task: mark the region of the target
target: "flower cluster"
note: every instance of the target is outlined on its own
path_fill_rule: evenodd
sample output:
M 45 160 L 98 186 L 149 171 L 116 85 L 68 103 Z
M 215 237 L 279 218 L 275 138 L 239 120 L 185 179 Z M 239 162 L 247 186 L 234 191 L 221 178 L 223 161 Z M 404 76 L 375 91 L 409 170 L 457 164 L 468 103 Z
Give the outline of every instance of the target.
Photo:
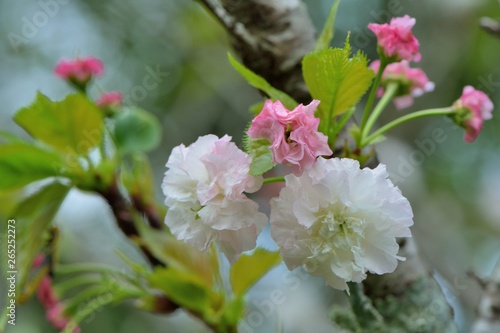
M 302 266 L 311 274 L 324 277 L 329 285 L 335 288 L 345 290 L 349 281 L 359 282 L 365 279 L 367 271 L 379 274 L 389 273 L 395 270 L 398 258 L 397 253 L 399 248 L 395 237 L 411 237 L 409 228 L 413 223 L 410 204 L 397 188 L 387 179 L 388 175 L 384 166 L 380 165 L 375 169 L 359 169 L 359 162 L 349 159 L 336 159 L 319 159 L 311 170 L 299 177 L 292 175 L 286 176 L 286 185 L 281 191 L 279 198 L 271 199 L 271 235 L 280 247 L 282 256 L 289 269 Z
M 163 180 L 162 188 L 166 197 L 165 204 L 169 207 L 165 220 L 166 224 L 177 238 L 188 242 L 203 250 L 207 250 L 211 242 L 217 242 L 230 261 L 235 260 L 240 253 L 254 248 L 257 237 L 267 222 L 267 217 L 262 213 L 258 212 L 258 205 L 247 197 L 244 192 L 251 193 L 257 191 L 262 186 L 262 177 L 255 177 L 248 174 L 250 168 L 251 158 L 234 144 L 227 135 L 220 139 L 214 135 L 207 135 L 200 138 L 194 143 L 187 147 L 181 145 L 174 148 L 166 165 L 168 169 Z
M 378 91 L 379 98 L 383 95 L 389 84 L 397 84 L 397 90 L 394 96 L 394 103 L 399 110 L 413 105 L 413 98 L 434 90 L 434 84 L 430 82 L 426 74 L 420 69 L 410 67 L 409 61 L 420 61 L 419 43 L 411 31 L 417 20 L 406 15 L 402 17 L 393 18 L 389 24 L 370 24 L 369 29 L 377 36 L 379 52 L 381 60 L 373 61 L 370 67 L 381 76 L 381 86 Z M 466 86 L 459 100 L 454 103 L 451 118 L 459 125 L 466 129 L 464 140 L 469 143 L 474 141 L 482 130 L 484 121 L 492 118 L 493 104 L 486 94 L 471 87 Z
M 398 85 L 398 89 L 393 101 L 397 109 L 403 109 L 409 107 L 413 104 L 413 98 L 421 96 L 426 92 L 430 92 L 434 90 L 434 83 L 430 81 L 424 71 L 418 68 L 411 68 L 407 60 L 403 60 L 400 62 L 392 63 L 387 66 L 382 75 L 382 87 L 379 88 L 378 95 L 380 98 L 384 93 L 384 89 L 388 84 L 393 83 Z M 369 65 L 376 73 L 378 73 L 380 66 L 380 60 L 376 60 Z
M 279 247 L 282 258 L 289 269 L 304 267 L 310 274 L 324 277 L 328 285 L 341 290 L 348 290 L 347 282 L 360 282 L 366 278 L 368 272 L 382 274 L 394 272 L 400 259 L 397 238 L 411 236 L 410 228 L 413 224 L 413 214 L 409 202 L 389 179 L 384 164 L 374 169 L 361 169 L 358 160 L 333 158 L 329 138 L 318 130 L 321 119 L 315 117 L 314 113 L 320 102 L 316 99 L 307 105 L 300 104 L 290 111 L 279 101 L 266 100 L 262 110 L 253 120 L 247 134 L 253 140 L 261 140 L 272 155 L 272 162 L 290 166 L 293 173 L 284 176 L 285 184 L 277 198 L 271 199 L 270 227 L 272 237 Z M 253 250 L 258 235 L 267 223 L 267 217 L 258 211 L 258 204 L 245 196 L 260 189 L 264 179 L 249 174 L 252 158 L 237 148 L 227 135 L 221 138 L 207 134 L 189 146 L 180 145 L 174 148 L 168 162 L 162 187 L 168 209 L 165 222 L 175 236 L 205 251 L 214 241 L 232 262 L 242 251 Z M 420 68 L 410 68 L 410 61 L 421 60 L 418 41 L 411 32 L 416 20 L 406 16 L 392 19 L 390 24 L 370 24 L 370 28 L 377 36 L 381 59 L 372 63 L 371 68 L 378 73 L 367 103 L 368 115 L 364 115 L 360 130 L 359 151 L 388 130 L 406 121 L 428 115 L 450 115 L 466 129 L 466 141 L 471 142 L 477 137 L 485 120 L 490 119 L 493 105 L 485 94 L 468 86 L 453 107 L 425 110 L 400 117 L 370 134 L 374 122 L 392 98 L 398 109 L 409 107 L 414 98 L 434 89 L 434 85 Z M 379 97 L 384 96 L 373 111 L 368 113 L 378 90 Z M 276 176 L 267 182 L 281 179 Z
M 309 105 L 305 106 L 301 104 L 294 109 L 290 111 L 285 108 L 280 101 L 273 102 L 267 99 L 262 110 L 258 116 L 253 119 L 252 124 L 247 133 L 253 139 L 263 138 L 271 141 L 270 148 L 273 154 L 273 162 L 292 166 L 292 171 L 298 176 L 305 170 L 311 168 L 318 156 L 324 155 L 328 156 L 333 153 L 328 144 L 328 138 L 322 133 L 318 132 L 318 128 L 320 120 L 314 117 L 314 112 L 320 102 L 316 100 L 312 101 Z

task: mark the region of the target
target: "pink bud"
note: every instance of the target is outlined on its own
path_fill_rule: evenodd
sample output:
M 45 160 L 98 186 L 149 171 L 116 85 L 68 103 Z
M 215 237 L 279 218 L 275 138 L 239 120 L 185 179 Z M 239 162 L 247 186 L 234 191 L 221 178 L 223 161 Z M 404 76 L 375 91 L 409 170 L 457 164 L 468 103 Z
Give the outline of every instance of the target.
M 484 120 L 488 120 L 492 118 L 492 113 L 494 106 L 492 102 L 484 92 L 476 90 L 471 86 L 465 86 L 461 97 L 454 104 L 457 108 L 461 117 L 457 117 L 456 122 L 461 126 L 465 127 L 466 131 L 464 138 L 465 141 L 469 143 L 475 141 L 482 129 Z
M 384 94 L 384 89 L 389 83 L 394 82 L 398 84 L 398 90 L 394 100 L 397 109 L 403 109 L 413 105 L 413 97 L 418 97 L 426 92 L 430 92 L 434 90 L 434 83 L 430 81 L 424 71 L 418 68 L 411 68 L 408 61 L 404 60 L 403 61 L 389 64 L 385 69 L 382 78 L 382 87 L 378 92 L 378 96 L 380 97 Z M 378 72 L 380 65 L 380 61 L 376 60 L 369 65 L 376 72 Z
M 368 27 L 376 36 L 378 40 L 378 45 L 386 57 L 396 58 L 396 61 L 402 60 L 415 61 L 417 62 L 421 60 L 421 55 L 419 52 L 419 43 L 412 33 L 411 29 L 415 25 L 416 20 L 407 15 L 402 17 L 393 18 L 389 24 L 369 24 Z
M 77 58 L 73 60 L 61 60 L 56 66 L 54 70 L 55 75 L 64 79 L 71 81 L 73 81 L 78 84 L 85 84 L 93 77 L 101 75 L 104 73 L 104 66 L 102 62 L 98 59 L 94 57 L 87 57 L 85 58 Z
M 102 108 L 107 107 L 119 106 L 122 104 L 123 96 L 121 92 L 115 91 L 111 91 L 113 92 L 106 92 L 101 95 L 97 100 L 96 102 L 97 106 L 98 106 Z

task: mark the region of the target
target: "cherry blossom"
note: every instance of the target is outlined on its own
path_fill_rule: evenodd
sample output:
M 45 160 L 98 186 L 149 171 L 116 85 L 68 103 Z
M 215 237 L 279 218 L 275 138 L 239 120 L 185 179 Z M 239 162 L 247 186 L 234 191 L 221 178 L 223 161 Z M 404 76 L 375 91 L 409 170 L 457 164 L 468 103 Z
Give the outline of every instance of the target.
M 382 86 L 377 93 L 380 98 L 383 94 L 387 85 L 393 82 L 398 84 L 398 89 L 395 96 L 394 101 L 397 109 L 403 109 L 409 107 L 413 104 L 414 98 L 422 95 L 426 92 L 430 92 L 434 90 L 434 83 L 430 81 L 424 71 L 418 68 L 411 68 L 408 61 L 404 60 L 403 61 L 389 64 L 385 69 L 382 75 Z M 380 67 L 380 60 L 376 60 L 370 64 L 370 67 L 377 73 Z
M 298 175 L 312 166 L 318 156 L 327 155 L 331 155 L 332 151 L 328 145 L 328 138 L 322 133 L 318 132 L 318 128 L 320 120 L 314 117 L 314 112 L 319 104 L 319 100 L 313 100 L 309 105 L 305 106 L 301 104 L 294 109 L 290 111 L 284 107 L 280 101 L 273 102 L 267 99 L 260 114 L 252 120 L 252 124 L 247 133 L 253 139 L 264 138 L 271 142 L 270 148 L 273 154 L 273 162 L 291 166 L 294 173 Z
M 487 95 L 483 92 L 475 89 L 471 86 L 464 87 L 461 97 L 453 104 L 458 110 L 454 118 L 454 119 L 458 124 L 466 129 L 464 140 L 469 143 L 475 141 L 482 129 L 484 121 L 492 118 L 492 113 L 494 106 L 492 102 Z
M 378 46 L 386 57 L 393 58 L 397 61 L 402 60 L 415 61 L 417 62 L 421 60 L 421 55 L 419 52 L 419 43 L 412 33 L 412 29 L 416 22 L 416 20 L 407 15 L 400 17 L 392 18 L 390 24 L 369 24 L 368 27 L 376 36 L 378 41 Z
M 367 168 L 361 170 L 358 162 L 350 159 L 326 159 L 320 158 L 311 169 L 299 176 L 289 175 L 285 177 L 286 185 L 281 191 L 279 197 L 271 200 L 271 235 L 279 246 L 282 257 L 290 270 L 302 265 L 310 274 L 324 277 L 328 285 L 341 290 L 348 290 L 347 281 L 360 282 L 366 278 L 366 271 L 378 274 L 392 273 L 397 266 L 397 260 L 404 260 L 396 254 L 399 248 L 396 237 L 411 237 L 410 227 L 413 223 L 413 213 L 408 201 L 390 181 L 384 164 L 372 170 Z
M 235 260 L 240 253 L 254 248 L 256 239 L 267 222 L 267 218 L 264 214 L 259 212 L 257 203 L 247 197 L 244 192 L 251 193 L 257 191 L 262 185 L 262 177 L 255 177 L 248 174 L 250 168 L 251 158 L 236 146 L 227 135 L 220 139 L 214 135 L 207 135 L 200 138 L 194 143 L 187 147 L 183 145 L 178 146 L 173 149 L 166 165 L 168 169 L 163 180 L 162 189 L 166 197 L 165 202 L 169 208 L 165 220 L 166 224 L 177 239 L 185 241 L 203 250 L 207 250 L 211 242 L 217 242 L 230 261 Z

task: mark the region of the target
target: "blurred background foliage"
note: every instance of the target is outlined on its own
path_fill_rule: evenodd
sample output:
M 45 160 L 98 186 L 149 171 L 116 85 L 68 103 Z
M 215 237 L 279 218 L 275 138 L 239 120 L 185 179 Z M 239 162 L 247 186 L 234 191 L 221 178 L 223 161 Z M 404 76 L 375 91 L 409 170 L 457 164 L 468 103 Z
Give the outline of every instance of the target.
M 150 156 L 155 172 L 158 198 L 162 200 L 160 186 L 165 164 L 172 148 L 180 143 L 189 144 L 205 133 L 230 134 L 238 143 L 250 118 L 248 107 L 260 99 L 259 95 L 240 78 L 227 61 L 228 37 L 218 23 L 194 1 L 152 0 L 57 0 L 23 1 L 5 0 L 0 2 L 0 129 L 24 135 L 11 119 L 16 110 L 32 102 L 38 89 L 54 99 L 60 99 L 71 91 L 64 82 L 54 77 L 52 70 L 58 59 L 92 55 L 102 58 L 106 66 L 106 75 L 97 80 L 90 93 L 95 98 L 103 91 L 121 90 L 128 102 L 153 112 L 161 120 L 164 130 L 162 144 Z M 474 144 L 464 144 L 462 131 L 443 118 L 420 120 L 400 127 L 377 147 L 381 161 L 387 164 L 393 179 L 411 201 L 415 215 L 414 235 L 424 258 L 432 266 L 455 310 L 457 320 L 463 332 L 467 332 L 480 296 L 480 287 L 466 273 L 471 270 L 481 276 L 489 275 L 500 254 L 500 107 Z M 420 39 L 423 61 L 419 64 L 436 84 L 435 91 L 416 100 L 412 110 L 449 105 L 460 96 L 462 87 L 470 84 L 485 91 L 500 106 L 500 40 L 482 31 L 478 26 L 480 16 L 500 17 L 500 7 L 495 0 L 388 0 L 384 1 L 344 0 L 340 6 L 334 45 L 341 45 L 350 30 L 353 48 L 363 50 L 371 60 L 376 58 L 375 37 L 366 29 L 368 22 L 380 22 L 406 14 L 416 17 L 415 35 Z M 251 293 L 248 319 L 242 332 L 270 332 L 284 321 L 284 332 L 334 332 L 327 319 L 329 305 L 343 301 L 342 295 L 325 288 L 322 280 L 303 275 L 299 272 L 290 273 L 282 265 L 269 274 Z M 119 266 L 123 265 L 115 254 L 116 247 L 126 251 L 138 261 L 142 260 L 114 225 L 110 211 L 99 197 L 73 190 L 56 218 L 63 236 L 61 261 L 97 261 Z M 166 317 L 139 312 L 126 304 L 97 311 L 82 324 L 83 332 L 206 332 L 202 325 L 180 313 Z M 8 327 L 7 332 L 38 333 L 51 331 L 38 302 L 32 301 L 19 309 L 16 327 Z M 315 25 L 320 29 L 331 4 L 330 0 L 305 0 Z M 286 291 L 286 303 L 270 306 L 265 301 L 273 288 Z M 0 216 L 5 222 L 9 206 L 15 203 L 15 197 L 0 194 Z M 145 89 L 144 78 L 157 71 L 155 89 Z M 398 112 L 391 108 L 380 120 L 385 122 L 398 116 Z M 261 245 L 270 248 L 274 246 L 267 233 L 259 240 Z M 277 193 L 280 189 L 269 185 L 269 196 Z M 268 209 L 264 201 L 262 197 L 262 210 Z M 431 133 L 440 132 L 439 140 Z

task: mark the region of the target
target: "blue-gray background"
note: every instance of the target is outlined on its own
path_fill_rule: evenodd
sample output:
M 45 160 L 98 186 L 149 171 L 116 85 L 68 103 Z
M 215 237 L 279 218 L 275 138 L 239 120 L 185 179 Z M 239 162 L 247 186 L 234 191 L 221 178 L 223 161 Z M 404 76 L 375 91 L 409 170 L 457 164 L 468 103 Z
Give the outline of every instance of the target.
M 230 67 L 227 60 L 228 38 L 217 22 L 193 1 L 151 0 L 138 1 L 124 0 L 55 0 L 26 1 L 2 0 L 0 4 L 0 128 L 22 134 L 10 119 L 17 109 L 30 103 L 38 90 L 57 100 L 71 91 L 65 83 L 54 77 L 52 70 L 58 59 L 94 55 L 105 61 L 106 73 L 91 90 L 91 95 L 97 97 L 101 91 L 120 90 L 128 97 L 128 101 L 153 112 L 161 121 L 164 131 L 161 146 L 150 154 L 156 177 L 156 189 L 161 199 L 160 185 L 165 163 L 173 146 L 183 143 L 190 144 L 199 136 L 210 133 L 232 135 L 238 143 L 249 118 L 248 106 L 259 100 L 259 96 Z M 476 143 L 463 143 L 463 132 L 442 118 L 419 120 L 391 132 L 387 140 L 377 148 L 393 179 L 411 201 L 415 214 L 414 236 L 426 261 L 433 267 L 447 289 L 446 294 L 454 306 L 460 326 L 467 333 L 479 296 L 479 286 L 466 275 L 469 270 L 483 276 L 489 274 L 500 254 L 500 116 L 497 109 Z M 500 16 L 500 7 L 495 0 L 387 0 L 344 0 L 340 7 L 334 44 L 339 46 L 351 30 L 353 46 L 366 52 L 372 60 L 376 57 L 374 36 L 365 28 L 369 22 L 381 22 L 392 16 L 410 15 L 417 18 L 415 33 L 420 40 L 423 61 L 419 64 L 436 84 L 435 91 L 418 99 L 411 110 L 448 105 L 458 98 L 464 85 L 470 84 L 485 91 L 500 106 L 500 40 L 478 29 L 480 16 Z M 254 332 L 270 331 L 284 320 L 284 332 L 334 332 L 327 320 L 328 308 L 334 302 L 343 302 L 342 295 L 323 286 L 323 281 L 279 268 L 272 271 L 252 292 L 250 314 Z M 133 253 L 132 249 L 112 223 L 110 211 L 99 197 L 73 191 L 56 218 L 64 236 L 62 261 L 98 261 L 115 265 L 121 265 L 113 250 L 118 247 Z M 180 313 L 167 317 L 134 311 L 129 304 L 98 311 L 83 324 L 83 332 L 206 332 L 202 325 Z M 17 326 L 8 328 L 7 332 L 37 333 L 53 331 L 45 322 L 41 306 L 34 301 L 19 309 Z M 320 30 L 331 2 L 326 0 L 308 0 L 307 4 L 315 25 Z M 286 302 L 265 309 L 266 301 L 274 288 L 286 291 Z M 165 73 L 154 89 L 146 89 L 143 82 L 153 69 Z M 398 116 L 398 112 L 390 108 L 380 120 L 385 122 Z M 266 247 L 275 246 L 266 234 L 259 241 Z M 0 206 L 8 204 L 9 198 L 2 198 Z

